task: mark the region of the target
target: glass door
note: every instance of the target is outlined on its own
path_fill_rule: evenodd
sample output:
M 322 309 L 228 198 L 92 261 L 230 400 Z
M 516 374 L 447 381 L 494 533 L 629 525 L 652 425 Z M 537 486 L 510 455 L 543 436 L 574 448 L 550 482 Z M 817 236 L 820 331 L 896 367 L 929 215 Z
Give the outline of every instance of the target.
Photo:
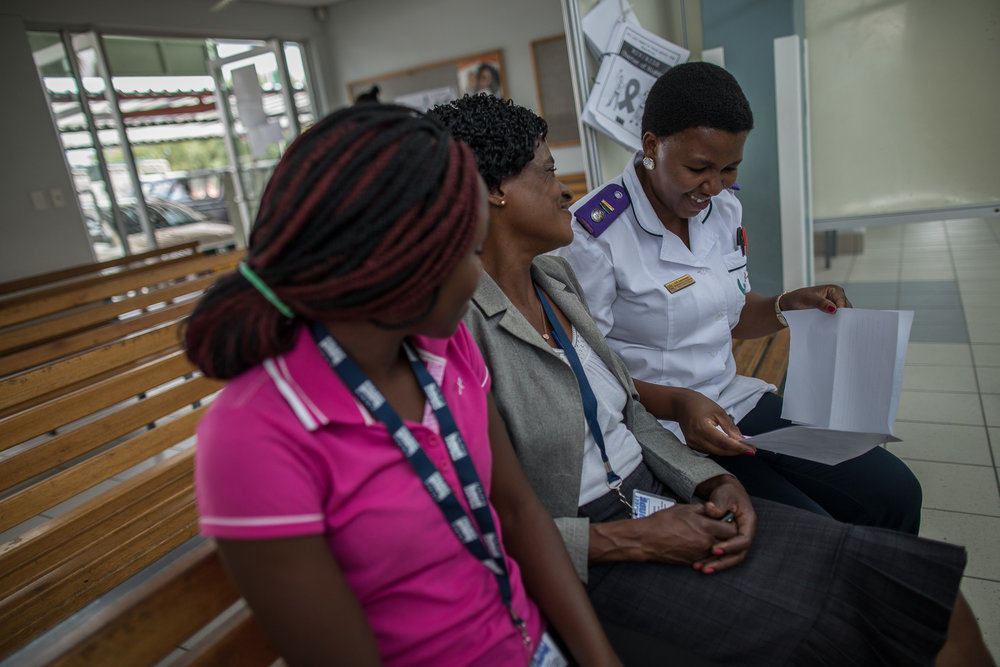
M 96 260 L 109 259 L 155 247 L 156 242 L 146 209 L 131 147 L 126 136 L 124 122 L 113 87 L 100 37 L 93 32 L 71 34 L 64 31 L 29 34 L 35 59 L 73 179 Z
M 215 57 L 209 64 L 217 92 L 216 101 L 232 172 L 229 180 L 244 227 L 244 233 L 248 234 L 256 213 L 263 190 L 279 158 L 287 146 L 301 131 L 315 121 L 314 105 L 308 90 L 301 52 L 297 44 L 270 41 L 214 41 Z
M 205 251 L 245 245 L 246 233 L 254 217 L 263 187 L 285 147 L 302 129 L 313 124 L 317 115 L 302 47 L 295 42 L 142 37 L 37 30 L 28 35 L 74 184 L 96 259 L 102 260 L 193 240 Z

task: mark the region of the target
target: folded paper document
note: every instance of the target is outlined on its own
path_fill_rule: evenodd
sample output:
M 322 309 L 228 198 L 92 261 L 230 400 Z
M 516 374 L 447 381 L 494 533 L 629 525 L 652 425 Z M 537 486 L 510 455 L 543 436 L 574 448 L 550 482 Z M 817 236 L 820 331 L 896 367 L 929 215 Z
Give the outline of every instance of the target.
M 899 402 L 905 357 L 913 315 L 913 311 L 875 310 L 843 308 L 831 315 L 815 310 L 789 311 L 784 313 L 790 328 L 789 366 L 785 386 L 782 417 L 801 425 L 748 438 L 748 442 L 759 448 L 832 464 L 857 456 L 881 443 L 900 440 L 892 435 Z

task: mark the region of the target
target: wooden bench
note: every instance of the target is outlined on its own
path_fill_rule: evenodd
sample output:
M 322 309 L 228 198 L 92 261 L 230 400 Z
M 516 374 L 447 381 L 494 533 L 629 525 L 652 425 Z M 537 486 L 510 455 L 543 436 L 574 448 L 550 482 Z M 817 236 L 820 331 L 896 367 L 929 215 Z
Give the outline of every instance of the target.
M 756 377 L 776 386 L 779 394 L 783 392 L 783 387 L 788 365 L 789 345 L 789 328 L 784 328 L 772 335 L 754 339 L 733 339 L 733 352 L 737 368 L 737 373 L 745 376 Z
M 14 662 L 30 664 L 151 664 L 168 657 L 193 636 L 197 639 L 171 659 L 178 664 L 271 664 L 277 658 L 222 570 L 211 542 L 199 539 L 193 489 L 193 436 L 198 421 L 222 383 L 204 378 L 192 368 L 179 345 L 183 310 L 174 310 L 174 319 L 0 379 L 0 532 L 7 531 L 0 552 L 0 660 L 19 650 Z
M 155 664 L 182 665 L 272 665 L 279 658 L 224 571 L 213 543 L 198 537 L 193 490 L 193 433 L 206 404 L 222 384 L 199 376 L 180 349 L 180 321 L 170 321 L 0 379 L 0 531 L 18 534 L 0 546 L 0 628 L 0 659 L 11 656 L 20 664 L 59 665 Z M 788 330 L 772 336 L 733 343 L 739 370 L 781 386 L 787 364 Z M 56 514 L 53 508 L 75 505 Z
M 65 283 L 83 276 L 96 276 L 104 274 L 115 268 L 133 264 L 153 262 L 179 254 L 193 253 L 198 245 L 197 240 L 167 247 L 151 250 L 146 252 L 103 261 L 79 265 L 0 283 L 0 297 L 26 291 L 31 289 Z
M 558 179 L 570 189 L 573 195 L 572 201 L 575 202 L 588 193 L 588 189 L 586 181 L 586 176 L 584 172 L 577 172 L 573 173 L 559 174 Z
M 32 664 L 65 666 L 76 665 L 174 665 L 264 667 L 278 662 L 278 655 L 224 571 L 213 543 L 203 540 L 196 547 L 113 603 L 98 609 L 30 656 Z M 176 648 L 192 637 L 196 638 L 181 650 Z
M 116 273 L 93 277 L 3 300 L 0 304 L 0 377 L 74 354 L 181 317 L 192 308 L 196 297 L 214 281 L 218 272 L 233 268 L 244 255 L 246 251 L 231 251 L 226 253 L 209 255 L 191 253 L 129 268 Z

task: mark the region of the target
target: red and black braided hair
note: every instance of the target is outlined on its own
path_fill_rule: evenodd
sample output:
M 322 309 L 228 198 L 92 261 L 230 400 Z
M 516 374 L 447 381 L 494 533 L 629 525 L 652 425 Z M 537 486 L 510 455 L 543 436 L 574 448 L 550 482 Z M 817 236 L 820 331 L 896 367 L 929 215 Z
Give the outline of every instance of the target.
M 227 380 L 274 355 L 290 350 L 303 320 L 337 321 L 362 320 L 398 321 L 428 310 L 440 286 L 470 245 L 477 218 L 477 167 L 471 151 L 464 143 L 454 140 L 439 123 L 412 109 L 393 105 L 371 104 L 348 107 L 329 115 L 296 139 L 283 155 L 264 192 L 251 234 L 246 262 L 253 271 L 296 316 L 287 319 L 238 271 L 226 275 L 205 293 L 187 323 L 185 339 L 188 358 L 208 376 Z

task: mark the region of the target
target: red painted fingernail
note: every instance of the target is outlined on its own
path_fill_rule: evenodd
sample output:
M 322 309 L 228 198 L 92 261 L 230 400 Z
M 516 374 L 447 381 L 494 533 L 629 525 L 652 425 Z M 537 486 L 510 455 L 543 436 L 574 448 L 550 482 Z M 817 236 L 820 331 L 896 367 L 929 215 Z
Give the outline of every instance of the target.
M 714 568 L 706 568 L 702 571 L 705 572 L 703 573 L 710 574 L 715 572 Z
M 744 450 L 744 454 L 749 455 L 755 455 L 755 450 L 750 449 L 748 450 Z
M 703 564 L 699 562 L 700 563 L 694 563 L 693 565 L 694 569 L 699 570 L 701 569 Z
M 717 556 L 723 555 L 724 551 L 720 548 L 717 547 L 713 549 L 712 553 Z
M 826 310 L 830 313 L 834 313 L 836 311 L 836 307 L 832 305 L 829 305 Z

